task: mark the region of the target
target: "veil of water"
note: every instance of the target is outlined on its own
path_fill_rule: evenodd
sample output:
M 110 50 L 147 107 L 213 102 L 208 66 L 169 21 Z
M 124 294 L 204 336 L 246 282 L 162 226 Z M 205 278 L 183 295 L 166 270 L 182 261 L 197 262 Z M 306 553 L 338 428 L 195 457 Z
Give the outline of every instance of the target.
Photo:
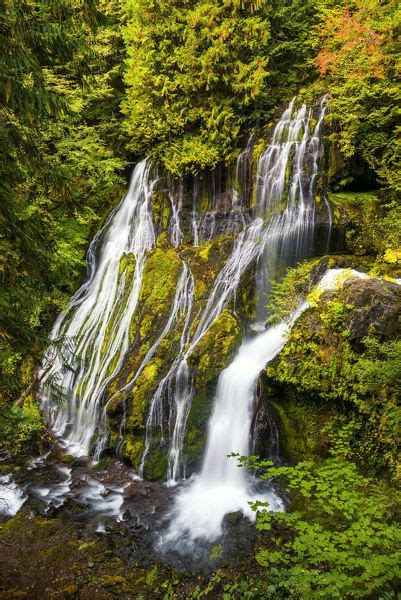
M 227 513 L 240 510 L 248 518 L 253 519 L 255 515 L 248 503 L 257 499 L 267 502 L 270 510 L 280 511 L 284 508 L 282 499 L 271 490 L 256 492 L 254 479 L 228 455 L 234 451 L 244 457 L 250 454 L 251 442 L 250 433 L 258 376 L 260 372 L 278 353 L 284 346 L 293 323 L 310 305 L 305 301 L 297 309 L 289 320 L 269 328 L 252 339 L 244 341 L 232 363 L 222 372 L 218 383 L 213 411 L 209 423 L 207 444 L 202 469 L 199 475 L 193 477 L 189 485 L 180 490 L 177 498 L 172 522 L 165 538 L 167 542 L 179 540 L 193 542 L 198 539 L 213 541 L 221 534 L 223 518 Z M 335 286 L 342 273 L 342 269 L 328 269 L 316 288 L 322 292 Z M 354 276 L 365 276 L 354 271 Z
M 309 254 L 312 246 L 314 226 L 314 195 L 322 150 L 320 131 L 326 103 L 322 101 L 315 124 L 311 129 L 312 111 L 303 106 L 295 111 L 293 101 L 284 112 L 274 131 L 270 142 L 259 160 L 255 184 L 255 204 L 251 221 L 245 219 L 242 205 L 251 195 L 249 157 L 252 147 L 252 138 L 238 158 L 236 168 L 236 187 L 230 190 L 231 203 L 226 222 L 236 235 L 232 251 L 216 278 L 207 300 L 200 313 L 194 314 L 194 280 L 188 264 L 184 261 L 167 322 L 128 384 L 117 392 L 127 395 L 167 334 L 179 321 L 181 329 L 179 350 L 166 375 L 162 378 L 150 403 L 146 424 L 145 444 L 139 471 L 140 476 L 146 475 L 146 462 L 153 443 L 163 441 L 167 408 L 168 436 L 168 482 L 177 482 L 182 475 L 181 460 L 187 421 L 193 397 L 193 376 L 186 360 L 235 294 L 245 271 L 256 262 L 257 314 L 252 328 L 263 331 L 259 350 L 258 340 L 245 341 L 234 370 L 247 370 L 240 378 L 245 387 L 228 391 L 227 379 L 235 380 L 228 371 L 221 375 L 216 398 L 214 416 L 227 392 L 233 395 L 226 441 L 213 429 L 214 417 L 211 421 L 207 448 L 213 448 L 212 439 L 219 438 L 222 444 L 217 458 L 209 460 L 207 451 L 202 473 L 208 473 L 211 463 L 220 473 L 220 479 L 229 487 L 230 477 L 221 477 L 226 468 L 226 450 L 245 452 L 248 447 L 251 412 L 258 373 L 283 342 L 281 329 L 265 332 L 265 296 L 270 279 L 279 271 L 280 263 L 290 264 Z M 44 381 L 45 409 L 53 420 L 55 430 L 65 439 L 71 453 L 87 454 L 97 430 L 98 436 L 96 457 L 102 447 L 106 410 L 102 401 L 107 385 L 121 368 L 130 343 L 129 334 L 130 324 L 138 303 L 147 253 L 155 244 L 155 233 L 150 204 L 157 180 L 151 177 L 149 164 L 143 160 L 135 169 L 128 194 L 93 241 L 88 253 L 88 274 L 86 282 L 73 297 L 68 308 L 57 320 L 51 335 L 55 343 L 60 338 L 68 340 L 67 357 L 49 351 L 43 368 L 51 367 Z M 214 235 L 217 213 L 214 209 L 201 218 L 197 205 L 199 189 L 195 179 L 189 225 L 195 246 Z M 168 191 L 171 208 L 169 235 L 172 246 L 179 248 L 184 240 L 183 226 L 184 186 L 182 180 L 176 192 Z M 59 378 L 61 389 L 68 402 L 57 408 L 50 383 L 55 375 Z M 213 177 L 213 203 L 226 205 L 228 196 L 222 197 L 219 180 Z M 134 270 L 122 269 L 123 259 L 131 256 Z M 119 450 L 124 442 L 125 414 L 121 422 Z M 73 365 L 73 369 L 65 370 L 63 362 Z M 234 475 L 238 470 L 230 465 L 229 471 Z M 160 430 L 157 439 L 153 439 L 155 429 Z M 236 417 L 239 425 L 229 422 Z M 250 360 L 247 369 L 244 356 Z M 249 359 L 254 347 L 255 355 Z
M 303 105 L 300 110 L 294 112 L 292 101 L 275 128 L 271 141 L 259 162 L 254 222 L 239 235 L 233 251 L 217 280 L 188 351 L 189 354 L 236 289 L 244 270 L 257 258 L 257 272 L 258 307 L 254 329 L 263 331 L 254 338 L 243 342 L 235 359 L 220 375 L 212 415 L 209 422 L 206 450 L 200 475 L 194 477 L 193 483 L 178 495 L 175 513 L 167 539 L 182 537 L 214 539 L 219 535 L 223 518 L 227 512 L 241 509 L 247 516 L 252 517 L 248 502 L 252 496 L 251 483 L 244 470 L 239 468 L 227 455 L 234 451 L 247 456 L 250 452 L 250 433 L 258 376 L 266 364 L 275 357 L 286 341 L 287 327 L 286 322 L 264 331 L 265 312 L 264 301 L 270 277 L 274 276 L 278 259 L 290 263 L 309 254 L 313 240 L 314 218 L 314 193 L 321 154 L 320 130 L 325 110 L 324 100 L 314 130 L 310 135 L 311 112 Z M 265 498 L 274 510 L 282 509 L 282 502 L 272 491 Z
M 73 297 L 66 311 L 57 319 L 51 335 L 53 341 L 63 338 L 70 341 L 63 351 L 63 358 L 51 351 L 47 355 L 44 366 L 52 366 L 42 384 L 45 395 L 44 407 L 53 423 L 54 429 L 66 442 L 71 453 L 88 454 L 90 444 L 101 417 L 101 399 L 108 382 L 120 368 L 129 344 L 129 329 L 132 317 L 136 309 L 141 288 L 143 271 L 147 252 L 156 242 L 150 206 L 150 201 L 155 182 L 150 176 L 149 164 L 145 160 L 135 167 L 128 193 L 106 224 L 101 233 L 96 236 L 89 250 L 87 258 L 89 267 L 87 280 Z M 49 383 L 57 376 L 57 382 L 61 387 L 64 396 L 68 401 L 58 406 Z M 135 263 L 133 277 L 128 277 L 126 269 L 120 274 L 121 258 L 130 255 Z M 64 362 L 75 367 L 64 371 Z

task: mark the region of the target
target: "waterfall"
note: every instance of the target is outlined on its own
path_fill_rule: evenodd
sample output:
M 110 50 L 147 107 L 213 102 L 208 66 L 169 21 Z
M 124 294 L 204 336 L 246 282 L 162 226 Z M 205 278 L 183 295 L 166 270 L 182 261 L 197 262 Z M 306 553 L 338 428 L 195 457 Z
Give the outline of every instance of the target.
M 284 508 L 282 500 L 270 489 L 258 493 L 254 488 L 254 481 L 244 468 L 239 468 L 234 459 L 227 456 L 232 452 L 236 452 L 243 456 L 249 455 L 251 447 L 250 433 L 252 417 L 259 372 L 280 352 L 286 342 L 293 323 L 310 306 L 305 300 L 296 310 L 289 321 L 284 321 L 275 326 L 269 328 L 252 339 L 245 339 L 232 363 L 221 373 L 216 391 L 214 407 L 209 423 L 206 450 L 200 475 L 192 477 L 190 485 L 181 489 L 178 495 L 171 524 L 165 538 L 167 542 L 179 540 L 192 542 L 198 539 L 213 541 L 221 534 L 224 515 L 230 512 L 241 510 L 249 519 L 254 519 L 255 515 L 248 503 L 257 499 L 268 503 L 270 510 L 281 512 Z M 328 269 L 316 287 L 321 292 L 335 287 L 344 270 L 340 269 Z
M 96 236 L 87 256 L 89 266 L 87 280 L 74 296 L 65 312 L 57 319 L 51 335 L 55 345 L 60 338 L 71 341 L 64 351 L 63 361 L 51 347 L 44 360 L 44 368 L 51 367 L 43 382 L 44 410 L 52 421 L 55 432 L 64 438 L 72 454 L 88 454 L 91 441 L 99 424 L 101 397 L 108 383 L 121 366 L 129 346 L 129 330 L 132 317 L 136 309 L 142 284 L 142 278 L 147 252 L 156 244 L 150 202 L 156 180 L 151 178 L 149 162 L 143 160 L 136 167 L 133 173 L 128 193 L 106 223 L 101 233 Z M 51 383 L 56 378 L 64 396 L 68 401 L 59 406 L 53 393 Z M 125 268 L 121 274 L 122 259 L 131 257 L 134 262 L 134 272 L 130 278 Z M 63 362 L 75 367 L 65 371 Z
M 326 103 L 321 103 L 316 124 L 312 129 L 312 111 L 303 106 L 296 111 L 292 100 L 276 126 L 269 142 L 258 163 L 255 185 L 255 204 L 252 217 L 245 218 L 242 207 L 251 195 L 249 164 L 253 137 L 237 159 L 235 188 L 224 190 L 219 177 L 213 177 L 213 210 L 202 217 L 197 206 L 200 195 L 199 180 L 194 179 L 189 229 L 195 247 L 201 238 L 212 238 L 217 224 L 215 215 L 224 215 L 235 235 L 232 251 L 215 280 L 205 302 L 194 314 L 194 280 L 188 264 L 181 256 L 183 266 L 166 323 L 129 382 L 115 393 L 128 394 L 163 340 L 177 324 L 181 331 L 179 348 L 166 375 L 162 378 L 150 402 L 146 423 L 145 442 L 139 472 L 143 477 L 146 461 L 157 437 L 154 430 L 159 430 L 164 444 L 164 428 L 168 421 L 167 479 L 173 483 L 181 477 L 181 460 L 187 420 L 193 399 L 193 377 L 187 359 L 236 293 L 245 272 L 256 263 L 258 300 L 257 318 L 252 325 L 255 330 L 264 330 L 265 314 L 264 310 L 265 294 L 273 272 L 278 270 L 279 258 L 288 264 L 310 254 L 313 238 L 314 196 L 322 150 L 321 129 Z M 72 298 L 66 310 L 57 320 L 52 332 L 53 347 L 46 354 L 43 369 L 50 369 L 43 381 L 44 409 L 53 423 L 54 430 L 65 439 L 71 453 L 88 454 L 97 432 L 95 457 L 99 456 L 106 440 L 106 408 L 102 400 L 108 384 L 120 370 L 130 345 L 130 325 L 138 304 L 147 254 L 155 245 L 155 233 L 151 208 L 151 198 L 158 180 L 151 174 L 149 162 L 143 160 L 134 170 L 128 193 L 93 240 L 87 255 L 88 267 L 86 281 Z M 184 184 L 181 179 L 177 192 L 166 191 L 171 206 L 169 236 L 171 245 L 179 250 L 184 243 L 183 207 L 184 203 Z M 52 385 L 55 379 L 68 402 L 59 407 Z M 118 448 L 122 447 L 125 437 L 125 403 Z M 62 339 L 66 340 L 62 358 L 53 348 Z M 65 362 L 73 367 L 65 370 Z
M 179 493 L 172 522 L 167 540 L 181 537 L 215 539 L 221 531 L 222 519 L 227 512 L 240 509 L 249 517 L 253 516 L 247 501 L 253 496 L 250 482 L 244 471 L 226 456 L 233 451 L 248 456 L 250 449 L 250 432 L 259 372 L 279 353 L 287 338 L 288 327 L 285 322 L 264 330 L 265 314 L 264 301 L 270 278 L 274 276 L 280 259 L 289 264 L 310 254 L 314 227 L 314 195 L 322 151 L 320 131 L 326 108 L 323 98 L 315 128 L 310 135 L 312 111 L 307 109 L 305 104 L 295 112 L 293 107 L 294 99 L 284 112 L 273 133 L 272 140 L 259 160 L 257 178 L 257 189 L 254 222 L 238 236 L 232 253 L 217 279 L 188 350 L 189 354 L 235 292 L 245 269 L 257 259 L 257 310 L 254 329 L 262 332 L 252 339 L 245 339 L 232 363 L 221 374 L 218 382 L 213 411 L 209 422 L 206 448 L 201 473 L 194 477 L 192 484 Z M 282 509 L 282 502 L 272 491 L 265 496 L 274 511 Z M 284 211 L 281 205 L 285 199 Z

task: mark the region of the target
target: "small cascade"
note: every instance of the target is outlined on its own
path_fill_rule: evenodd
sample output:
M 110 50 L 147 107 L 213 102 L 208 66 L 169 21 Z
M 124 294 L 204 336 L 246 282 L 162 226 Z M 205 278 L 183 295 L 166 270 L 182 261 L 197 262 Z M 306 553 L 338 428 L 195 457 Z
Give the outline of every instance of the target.
M 180 219 L 182 211 L 183 199 L 183 183 L 181 179 L 179 187 L 178 200 L 176 203 L 174 196 L 171 194 L 169 194 L 171 203 L 172 211 L 170 222 L 170 235 L 171 243 L 173 247 L 177 247 L 182 244 L 184 237 L 181 228 Z
M 10 474 L 0 476 L 0 517 L 9 517 L 15 515 L 26 501 L 27 497 L 22 490 L 14 480 Z
M 192 274 L 187 264 L 183 261 L 183 268 L 178 282 L 169 317 L 163 330 L 146 354 L 144 358 L 131 381 L 125 386 L 116 392 L 117 395 L 122 392 L 126 394 L 133 388 L 138 378 L 157 350 L 161 343 L 171 330 L 175 323 L 184 315 L 185 324 L 191 316 L 193 304 L 194 282 Z M 125 424 L 126 416 L 124 412 L 120 430 L 120 441 L 117 450 L 117 455 L 121 454 L 122 447 L 125 441 Z M 114 399 L 113 395 L 104 408 L 104 416 L 106 413 L 108 404 Z M 145 443 L 145 453 L 146 451 L 146 441 Z M 184 332 L 186 327 L 184 324 Z
M 194 299 L 194 278 L 189 268 L 185 263 L 179 286 L 182 292 L 174 303 L 172 314 L 176 320 L 179 315 L 184 317 L 180 342 L 180 348 L 178 354 L 165 377 L 161 380 L 151 401 L 146 423 L 145 440 L 145 445 L 138 474 L 143 478 L 145 463 L 151 447 L 152 433 L 154 427 L 159 428 L 163 439 L 164 414 L 164 406 L 165 396 L 167 396 L 167 402 L 170 409 L 169 429 L 171 442 L 170 446 L 168 471 L 170 479 L 175 480 L 178 475 L 180 452 L 182 448 L 182 441 L 178 434 L 182 417 L 182 409 L 188 402 L 188 397 L 192 395 L 192 389 L 190 380 L 189 369 L 184 356 L 184 352 L 189 339 L 190 320 L 192 315 Z
M 255 132 L 253 132 L 249 139 L 245 148 L 237 157 L 236 166 L 236 184 L 239 194 L 237 191 L 237 197 L 241 196 L 245 199 L 245 204 L 249 204 L 253 181 L 252 181 L 250 165 L 250 158 L 255 137 Z M 237 203 L 233 201 L 233 208 L 236 208 Z
M 136 309 L 142 284 L 142 278 L 147 252 L 156 244 L 150 202 L 156 180 L 151 178 L 149 162 L 143 161 L 135 168 L 128 193 L 105 225 L 101 233 L 96 236 L 88 252 L 88 279 L 73 297 L 66 311 L 57 319 L 51 335 L 55 345 L 59 339 L 66 339 L 70 342 L 63 358 L 51 347 L 45 358 L 43 369 L 51 368 L 44 379 L 42 390 L 45 398 L 43 405 L 56 433 L 63 437 L 69 448 L 69 452 L 77 454 L 88 454 L 91 441 L 99 424 L 101 397 L 108 383 L 121 366 L 129 346 L 129 329 L 132 317 Z M 67 402 L 59 406 L 52 392 L 51 383 L 55 378 Z M 121 273 L 122 259 L 131 257 L 135 264 L 133 275 L 129 277 L 126 269 Z M 64 362 L 71 366 L 66 372 Z
M 278 276 L 288 267 L 311 255 L 313 251 L 315 203 L 315 193 L 318 174 L 323 152 L 321 128 L 326 110 L 326 98 L 322 98 L 315 127 L 311 134 L 310 129 L 312 117 L 312 110 L 308 110 L 305 104 L 295 112 L 293 107 L 294 99 L 284 112 L 281 119 L 275 128 L 271 142 L 259 160 L 257 188 L 256 213 L 262 219 L 269 219 L 268 225 L 264 230 L 263 248 L 259 255 L 256 279 L 257 297 L 257 322 L 263 324 L 266 320 L 265 297 L 269 287 L 269 281 Z
M 192 204 L 192 208 L 190 218 L 191 216 L 191 227 L 193 239 L 193 247 L 199 247 L 199 216 L 197 210 L 197 205 L 199 190 L 199 183 L 197 177 L 195 177 L 193 185 Z

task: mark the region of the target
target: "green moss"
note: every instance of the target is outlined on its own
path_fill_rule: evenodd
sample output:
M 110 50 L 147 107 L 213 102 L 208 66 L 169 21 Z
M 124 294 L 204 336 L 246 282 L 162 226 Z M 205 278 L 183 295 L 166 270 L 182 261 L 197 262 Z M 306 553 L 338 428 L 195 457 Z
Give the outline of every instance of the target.
M 358 432 L 355 436 L 354 453 L 366 467 L 377 469 L 386 468 L 396 474 L 400 460 L 397 442 L 399 432 L 397 411 L 394 401 L 401 358 L 401 345 L 394 341 L 380 343 L 373 337 L 367 337 L 356 347 L 349 341 L 349 332 L 346 328 L 346 320 L 352 309 L 345 301 L 342 290 L 324 294 L 316 300 L 315 305 L 303 314 L 293 326 L 288 342 L 275 360 L 267 368 L 268 377 L 289 389 L 296 389 L 305 399 L 310 398 L 315 402 L 317 412 L 322 401 L 329 410 L 335 410 L 343 414 L 347 412 L 356 420 Z M 297 433 L 288 436 L 294 439 L 301 434 L 302 429 Z M 320 430 L 317 422 L 315 429 Z
M 279 418 L 280 452 L 292 462 L 314 458 L 319 455 L 324 455 L 330 444 L 329 430 L 338 414 L 333 406 L 325 404 L 320 404 L 304 398 L 291 387 L 279 388 L 273 396 L 269 395 L 269 402 L 277 412 Z
M 199 301 L 200 300 L 204 297 L 207 291 L 207 286 L 202 280 L 198 279 L 195 283 L 194 296 L 195 294 L 195 300 Z
M 211 242 L 209 243 L 199 251 L 199 255 L 203 260 L 207 261 L 209 257 L 209 253 L 211 249 L 213 246 L 213 242 Z
M 210 380 L 226 366 L 238 344 L 241 336 L 241 330 L 237 320 L 226 308 L 208 330 L 188 358 L 188 363 L 196 374 L 197 382 L 204 383 Z
M 135 269 L 135 256 L 131 253 L 127 253 L 122 256 L 120 260 L 119 271 L 120 278 L 125 271 L 127 278 L 131 278 Z
M 137 380 L 129 396 L 128 402 L 129 406 L 128 410 L 129 414 L 127 421 L 127 428 L 132 429 L 143 429 L 145 414 L 149 402 L 153 396 L 158 384 L 158 374 L 163 362 L 159 359 L 152 359 L 146 366 Z
M 125 578 L 119 575 L 105 575 L 100 579 L 100 584 L 101 586 L 106 588 L 119 586 L 125 586 L 127 582 Z
M 140 461 L 143 451 L 144 444 L 143 435 L 137 436 L 127 430 L 126 435 L 125 443 L 122 450 L 123 456 L 130 461 L 135 468 L 139 468 Z
M 180 258 L 176 250 L 172 248 L 165 250 L 157 247 L 150 255 L 145 266 L 143 278 L 143 283 L 140 296 L 142 311 L 148 315 L 155 316 L 162 316 L 170 307 L 174 294 L 178 278 L 182 265 Z
M 212 409 L 215 389 L 215 385 L 207 385 L 205 389 L 199 389 L 199 383 L 196 387 L 190 411 L 188 416 L 185 433 L 182 460 L 186 467 L 186 471 L 188 475 L 195 469 L 200 458 L 205 444 L 207 427 L 208 422 Z
M 119 271 L 120 277 L 125 277 L 124 283 L 124 287 L 122 295 L 118 302 L 115 305 L 107 325 L 101 349 L 101 355 L 105 354 L 110 344 L 110 342 L 116 331 L 115 324 L 118 317 L 122 312 L 122 308 L 126 305 L 129 295 L 132 289 L 133 280 L 135 269 L 135 258 L 133 254 L 129 253 L 123 255 L 120 261 Z M 107 374 L 110 375 L 113 371 L 119 357 L 116 356 L 114 361 L 109 366 Z
M 151 202 L 153 215 L 156 225 L 163 228 L 165 230 L 167 229 L 170 217 L 171 208 L 169 199 L 163 191 L 160 190 L 153 194 Z
M 149 480 L 160 480 L 164 478 L 166 474 L 167 468 L 167 458 L 164 451 L 160 448 L 157 448 L 151 452 L 148 457 L 145 464 L 144 473 L 145 478 Z

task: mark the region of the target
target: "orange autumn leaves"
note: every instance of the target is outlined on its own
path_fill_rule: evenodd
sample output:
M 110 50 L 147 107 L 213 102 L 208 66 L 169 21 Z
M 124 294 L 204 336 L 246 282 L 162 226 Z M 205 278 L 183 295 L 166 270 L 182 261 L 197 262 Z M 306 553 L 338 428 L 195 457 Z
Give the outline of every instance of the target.
M 319 29 L 319 35 L 321 43 L 321 48 L 316 59 L 316 65 L 321 77 L 332 75 L 339 78 L 352 76 L 358 79 L 375 78 L 383 78 L 387 59 L 383 49 L 385 38 L 384 34 L 378 32 L 371 24 L 365 9 L 361 6 L 352 13 L 349 8 L 337 10 L 327 18 Z

